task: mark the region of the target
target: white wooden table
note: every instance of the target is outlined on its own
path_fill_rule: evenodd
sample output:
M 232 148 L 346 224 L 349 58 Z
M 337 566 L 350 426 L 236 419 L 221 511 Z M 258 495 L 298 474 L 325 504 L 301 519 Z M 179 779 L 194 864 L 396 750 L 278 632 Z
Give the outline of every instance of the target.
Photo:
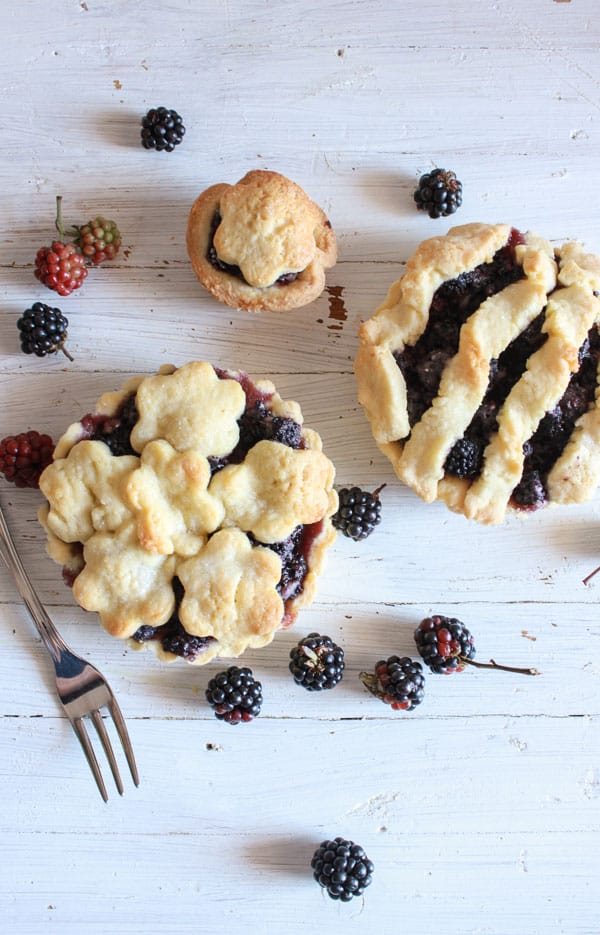
M 418 3 L 170 0 L 58 2 L 23 0 L 3 7 L 1 188 L 0 435 L 37 428 L 55 436 L 126 376 L 196 359 L 273 377 L 282 394 L 298 399 L 337 467 L 339 484 L 385 484 L 383 524 L 364 544 L 338 538 L 313 607 L 266 649 L 244 657 L 264 684 L 265 704 L 256 723 L 234 729 L 217 721 L 202 699 L 208 677 L 222 667 L 161 666 L 150 653 L 132 653 L 103 632 L 94 615 L 78 610 L 50 560 L 35 516 L 42 496 L 0 482 L 0 498 L 30 574 L 66 639 L 107 674 L 126 714 L 141 773 L 141 786 L 102 804 L 71 730 L 57 709 L 48 660 L 4 569 L 0 569 L 0 930 L 13 935 L 95 933 L 376 933 L 380 935 L 599 935 L 598 842 L 600 798 L 600 582 L 581 583 L 600 560 L 600 500 L 487 530 L 419 500 L 396 481 L 357 404 L 352 367 L 359 322 L 371 314 L 419 240 L 452 226 L 417 214 L 411 201 L 416 178 L 434 164 L 454 169 L 464 183 L 464 204 L 455 221 L 507 221 L 558 241 L 573 237 L 600 251 L 598 179 L 600 34 L 597 0 L 422 0 Z M 205 295 L 190 270 L 184 244 L 187 211 L 200 189 L 259 167 L 277 169 L 299 182 L 328 213 L 339 236 L 340 257 L 322 297 L 313 305 L 289 314 L 250 316 L 230 310 Z M 428 677 L 426 701 L 412 713 L 399 716 L 364 692 L 357 674 L 390 653 L 412 653 L 412 628 L 431 611 L 460 616 L 475 634 L 480 658 L 540 668 L 540 678 L 471 670 L 452 678 Z M 31 270 L 35 251 L 53 238 L 54 198 L 60 192 L 71 222 L 105 213 L 118 220 L 125 244 L 118 262 L 91 272 L 81 291 L 62 301 L 36 283 Z M 309 859 L 321 839 L 340 834 L 363 844 L 377 869 L 364 898 L 344 906 L 328 899 L 311 877 Z M 286 667 L 290 646 L 311 630 L 328 633 L 346 648 L 346 676 L 334 692 L 314 696 L 294 686 Z M 60 305 L 70 320 L 70 349 L 75 359 L 25 357 L 19 352 L 15 319 L 36 299 Z M 189 131 L 173 154 L 146 152 L 138 145 L 140 114 L 160 104 L 179 110 Z

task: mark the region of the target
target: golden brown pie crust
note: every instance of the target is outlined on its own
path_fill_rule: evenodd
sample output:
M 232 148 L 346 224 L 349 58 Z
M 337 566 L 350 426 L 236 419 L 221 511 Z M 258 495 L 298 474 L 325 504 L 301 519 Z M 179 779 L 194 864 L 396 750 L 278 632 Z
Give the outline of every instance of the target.
M 423 241 L 407 264 L 405 275 L 392 285 L 384 302 L 360 328 L 360 345 L 355 362 L 360 401 L 367 413 L 376 443 L 391 461 L 398 476 L 427 502 L 442 498 L 452 509 L 482 523 L 499 523 L 512 508 L 510 497 L 522 474 L 524 459 L 523 447 L 545 414 L 557 404 L 578 364 L 578 352 L 590 328 L 600 319 L 600 258 L 571 242 L 554 251 L 549 242 L 529 233 L 515 251 L 525 277 L 484 301 L 462 326 L 458 351 L 446 364 L 435 400 L 416 425 L 409 425 L 405 380 L 393 354 L 414 343 L 425 330 L 434 293 L 444 282 L 489 261 L 507 243 L 511 228 L 507 225 L 468 224 L 451 229 L 446 235 Z M 485 450 L 482 473 L 472 481 L 445 474 L 444 463 L 450 448 L 463 434 L 481 402 L 488 384 L 491 362 L 544 308 L 546 340 L 542 347 L 528 359 L 526 372 L 511 390 L 498 414 L 498 428 Z M 592 495 L 600 480 L 600 415 L 596 403 L 577 421 L 571 439 L 546 480 L 551 503 L 581 502 Z
M 232 307 L 249 311 L 286 310 L 304 306 L 318 297 L 325 287 L 325 270 L 333 266 L 338 258 L 335 234 L 325 214 L 296 183 L 275 172 L 255 170 L 248 173 L 236 185 L 216 184 L 202 192 L 193 204 L 188 221 L 187 245 L 194 272 L 204 287 L 221 302 Z M 214 267 L 208 258 L 213 222 L 216 213 L 222 218 L 214 235 L 214 246 L 221 261 L 241 269 L 244 279 Z M 298 273 L 293 282 L 278 283 L 276 279 L 289 273 Z
M 115 455 L 103 441 L 85 438 L 82 422 L 71 425 L 57 443 L 54 462 L 43 472 L 39 486 L 48 501 L 39 516 L 48 534 L 47 552 L 74 576 L 73 595 L 84 609 L 98 612 L 105 628 L 114 636 L 127 639 L 143 626 L 160 627 L 170 619 L 175 606 L 173 579 L 178 578 L 184 589 L 178 616 L 190 636 L 213 638 L 195 661 L 202 664 L 217 656 L 236 656 L 249 647 L 260 647 L 271 641 L 276 630 L 293 622 L 299 608 L 311 602 L 327 550 L 336 537 L 330 518 L 337 508 L 333 466 L 323 453 L 319 434 L 303 426 L 299 404 L 281 398 L 270 380 L 251 383 L 251 392 L 265 395 L 271 414 L 295 420 L 301 428 L 302 449 L 263 439 L 250 448 L 243 461 L 211 472 L 208 457 L 225 456 L 234 450 L 239 438 L 238 420 L 246 408 L 247 376 L 236 372 L 218 372 L 207 362 L 192 362 L 177 369 L 167 365 L 157 375 L 130 379 L 121 391 L 103 395 L 95 412 L 113 417 L 134 391 L 139 418 L 130 435 L 136 455 Z M 300 593 L 284 602 L 277 589 L 282 570 L 281 556 L 266 545 L 283 541 L 298 527 L 311 524 L 312 534 L 306 558 L 308 569 Z M 155 641 L 150 642 L 161 659 L 177 658 Z

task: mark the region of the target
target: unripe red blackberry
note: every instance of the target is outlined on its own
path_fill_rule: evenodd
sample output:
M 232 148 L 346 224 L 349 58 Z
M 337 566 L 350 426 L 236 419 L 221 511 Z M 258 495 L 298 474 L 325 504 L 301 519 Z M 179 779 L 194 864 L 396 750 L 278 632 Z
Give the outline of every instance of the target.
M 47 465 L 51 463 L 54 449 L 54 443 L 49 435 L 32 430 L 15 436 L 8 436 L 0 441 L 0 473 L 9 481 L 21 488 L 27 487 L 36 489 L 39 485 L 39 477 Z
M 98 265 L 107 260 L 113 260 L 118 253 L 121 243 L 121 237 L 118 229 L 114 221 L 105 219 L 101 217 L 97 217 L 78 229 L 76 243 L 87 260 L 94 265 Z

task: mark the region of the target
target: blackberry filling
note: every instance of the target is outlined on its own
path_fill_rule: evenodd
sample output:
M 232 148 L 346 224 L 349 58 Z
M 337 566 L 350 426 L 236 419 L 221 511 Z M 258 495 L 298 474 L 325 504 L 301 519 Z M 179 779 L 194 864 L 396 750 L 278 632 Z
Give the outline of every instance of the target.
M 305 578 L 308 572 L 308 558 L 312 544 L 322 528 L 322 522 L 297 526 L 288 538 L 278 543 L 270 544 L 259 542 L 251 533 L 247 534 L 253 543 L 270 549 L 280 556 L 282 564 L 282 574 L 276 589 L 285 603 L 296 597 L 302 592 Z
M 497 360 L 491 360 L 488 386 L 481 404 L 461 439 L 456 442 L 448 454 L 444 467 L 446 472 L 455 476 L 473 479 L 480 474 L 483 463 L 483 453 L 491 437 L 497 429 L 497 414 L 509 393 L 525 371 L 528 358 L 541 347 L 548 336 L 541 332 L 545 317 L 543 312 L 531 322 L 529 326 L 508 345 Z
M 548 503 L 548 494 L 545 484 L 548 473 L 562 453 L 572 434 L 576 422 L 589 408 L 594 398 L 597 385 L 598 363 L 600 359 L 600 337 L 598 327 L 594 324 L 579 352 L 580 371 L 573 374 L 563 395 L 553 410 L 545 415 L 533 436 L 524 445 L 525 462 L 522 477 L 512 495 L 513 506 L 525 510 L 535 510 Z
M 275 441 L 295 449 L 300 449 L 304 447 L 301 426 L 290 418 L 274 415 L 262 398 L 255 398 L 247 407 L 238 421 L 240 432 L 239 441 L 235 448 L 229 455 L 222 457 L 209 457 L 209 463 L 213 474 L 230 464 L 238 464 L 242 462 L 251 448 L 261 440 Z
M 211 223 L 209 243 L 207 254 L 207 259 L 215 269 L 219 270 L 237 278 L 249 285 L 245 279 L 241 270 L 237 265 L 227 263 L 220 259 L 217 253 L 214 243 L 214 236 L 221 222 L 221 217 L 218 211 L 214 215 Z M 272 285 L 285 285 L 296 280 L 299 274 L 296 272 L 288 272 L 280 276 Z
M 192 661 L 205 650 L 210 643 L 214 641 L 212 637 L 200 637 L 189 634 L 184 628 L 179 619 L 179 609 L 184 591 L 178 578 L 173 578 L 173 588 L 176 602 L 173 613 L 167 622 L 161 626 L 155 627 L 144 625 L 135 632 L 132 637 L 135 641 L 142 643 L 152 640 L 160 641 L 163 650 L 183 658 L 188 661 Z
M 110 417 L 100 414 L 87 414 L 81 420 L 83 432 L 83 439 L 96 440 L 104 442 L 115 456 L 128 455 L 138 455 L 132 447 L 130 441 L 131 432 L 139 417 L 136 405 L 135 393 L 125 399 L 115 416 Z
M 479 307 L 483 301 L 524 277 L 522 267 L 517 263 L 515 247 L 524 241 L 521 234 L 513 229 L 506 246 L 497 251 L 491 262 L 480 265 L 474 269 L 442 284 L 436 291 L 433 297 L 427 327 L 416 343 L 395 354 L 395 358 L 406 382 L 409 422 L 413 426 L 431 405 L 437 394 L 442 373 L 447 362 L 458 350 L 460 329 L 464 323 Z

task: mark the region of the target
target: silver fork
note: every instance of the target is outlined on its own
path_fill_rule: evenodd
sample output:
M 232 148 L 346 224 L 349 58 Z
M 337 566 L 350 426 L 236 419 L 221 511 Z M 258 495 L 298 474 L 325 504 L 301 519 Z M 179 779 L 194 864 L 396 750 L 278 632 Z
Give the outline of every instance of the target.
M 0 506 L 0 555 L 13 575 L 18 590 L 53 661 L 56 674 L 56 686 L 59 699 L 81 745 L 94 777 L 103 800 L 108 801 L 106 789 L 95 753 L 83 720 L 87 715 L 91 718 L 107 757 L 119 794 L 123 795 L 123 787 L 114 753 L 100 712 L 100 708 L 107 708 L 113 720 L 124 750 L 134 783 L 138 787 L 139 779 L 133 751 L 124 719 L 110 687 L 100 672 L 88 662 L 77 655 L 66 645 L 40 601 L 22 564 Z

